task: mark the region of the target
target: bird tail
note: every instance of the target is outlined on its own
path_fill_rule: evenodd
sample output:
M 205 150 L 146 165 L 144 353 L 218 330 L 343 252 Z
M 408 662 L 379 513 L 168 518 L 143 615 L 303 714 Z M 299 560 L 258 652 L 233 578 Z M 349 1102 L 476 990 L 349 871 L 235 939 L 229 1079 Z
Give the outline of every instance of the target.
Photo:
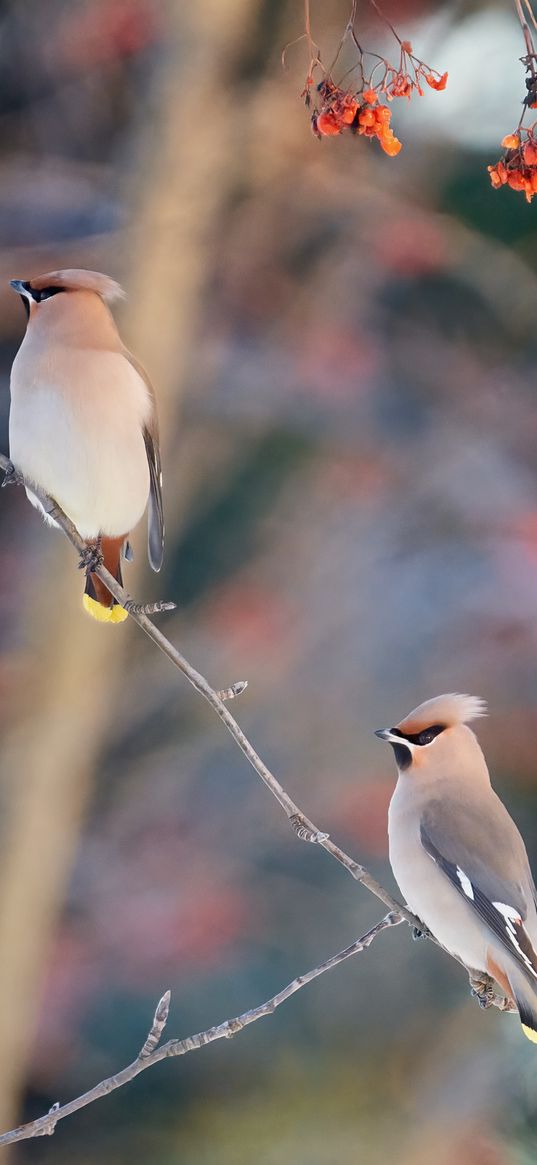
M 100 622 L 113 623 L 119 623 L 128 618 L 128 613 L 114 598 L 100 578 L 95 573 L 89 572 L 87 576 L 83 604 L 85 610 L 93 618 Z M 116 538 L 103 537 L 101 543 L 101 549 L 104 565 L 122 586 L 121 557 L 125 537 Z
M 523 973 L 517 974 L 509 972 L 509 981 L 514 1000 L 518 1009 L 523 1032 L 530 1041 L 537 1044 L 537 990 L 526 978 Z

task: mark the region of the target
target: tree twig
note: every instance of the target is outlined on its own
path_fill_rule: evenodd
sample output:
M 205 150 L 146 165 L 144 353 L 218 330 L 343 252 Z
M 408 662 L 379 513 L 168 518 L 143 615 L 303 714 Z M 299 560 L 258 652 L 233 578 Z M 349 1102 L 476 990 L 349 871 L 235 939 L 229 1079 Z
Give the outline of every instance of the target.
M 285 812 L 290 824 L 300 839 L 319 845 L 336 860 L 359 882 L 386 905 L 390 911 L 398 912 L 410 925 L 427 933 L 422 922 L 400 903 L 360 864 L 333 842 L 327 833 L 319 829 L 301 810 L 261 759 L 233 716 L 225 705 L 222 695 L 229 699 L 228 693 L 215 691 L 202 674 L 197 671 L 140 608 L 125 589 L 114 578 L 103 564 L 96 564 L 93 571 L 104 583 L 117 602 L 127 610 L 129 615 L 211 706 L 220 718 L 258 775 Z M 32 482 L 28 482 L 5 455 L 0 454 L 0 466 L 10 479 L 26 486 L 37 496 L 46 512 L 60 527 L 80 556 L 87 552 L 87 546 L 74 525 L 54 500 Z
M 63 1105 L 57 1103 L 43 1116 L 0 1135 L 0 1147 L 44 1135 L 51 1135 L 55 1132 L 58 1122 L 100 1099 L 128 1083 L 143 1071 L 164 1059 L 184 1055 L 222 1038 L 231 1038 L 255 1021 L 270 1015 L 291 996 L 318 977 L 354 955 L 364 951 L 383 930 L 398 925 L 405 920 L 399 913 L 390 912 L 360 938 L 316 967 L 295 978 L 276 994 L 259 1006 L 197 1034 L 181 1039 L 173 1039 L 159 1047 L 159 1041 L 166 1022 L 170 1001 L 170 991 L 165 993 L 157 1006 L 151 1028 L 139 1054 L 133 1062 L 114 1075 L 103 1080 L 91 1089 Z
M 163 634 L 134 601 L 128 593 L 102 564 L 97 564 L 93 570 L 102 580 L 116 600 L 128 611 L 129 615 L 216 712 L 245 756 L 265 785 L 283 809 L 292 828 L 300 839 L 321 846 L 361 884 L 424 937 L 437 941 L 420 920 L 404 905 L 398 902 L 370 873 L 364 866 L 357 862 L 331 840 L 328 833 L 320 830 L 291 798 L 257 753 L 237 722 L 225 706 L 224 700 L 230 698 L 230 689 L 215 691 L 202 674 L 198 672 Z M 5 474 L 5 480 L 25 485 L 37 496 L 46 512 L 61 528 L 81 557 L 87 552 L 87 546 L 74 525 L 54 499 L 26 479 L 6 456 L 0 453 L 0 468 Z M 471 984 L 475 978 L 486 984 L 488 1004 L 505 1010 L 505 999 L 494 992 L 492 979 L 481 977 L 471 969 L 464 967 L 469 972 Z M 243 691 L 244 681 L 240 681 L 231 687 Z
M 367 869 L 348 855 L 306 816 L 263 762 L 223 702 L 244 692 L 245 682 L 239 681 L 229 689 L 215 691 L 204 677 L 182 655 L 152 622 L 140 604 L 136 604 L 128 593 L 102 564 L 96 564 L 94 570 L 118 602 L 128 611 L 129 615 L 214 709 L 249 762 L 285 812 L 290 824 L 300 839 L 321 846 L 350 873 L 352 877 L 388 906 L 390 913 L 360 939 L 319 966 L 299 977 L 260 1007 L 185 1040 L 172 1040 L 162 1046 L 158 1046 L 168 1015 L 170 996 L 167 991 L 158 1004 L 150 1031 L 136 1060 L 116 1075 L 105 1080 L 78 1098 L 61 1107 L 54 1106 L 45 1116 L 0 1136 L 0 1145 L 54 1133 L 57 1122 L 125 1084 L 149 1066 L 167 1057 L 185 1054 L 219 1038 L 232 1036 L 249 1024 L 269 1014 L 299 989 L 339 963 L 369 946 L 380 931 L 405 921 L 424 936 L 436 941 L 417 917 L 392 897 Z M 60 526 L 80 556 L 88 549 L 74 525 L 55 501 L 31 482 L 27 482 L 7 458 L 0 453 L 0 467 L 6 474 L 6 480 L 26 485 L 38 498 L 46 512 Z M 494 1006 L 502 1010 L 512 1010 L 511 1002 L 496 994 L 492 980 L 467 969 L 470 976 L 470 983 L 482 1006 Z M 158 609 L 166 610 L 167 604 L 157 604 Z

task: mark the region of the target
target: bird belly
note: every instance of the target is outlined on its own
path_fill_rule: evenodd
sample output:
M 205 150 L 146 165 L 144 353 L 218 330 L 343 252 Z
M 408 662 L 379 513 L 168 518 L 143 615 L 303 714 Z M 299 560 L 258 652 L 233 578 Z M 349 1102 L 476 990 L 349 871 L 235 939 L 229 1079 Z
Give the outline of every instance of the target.
M 410 909 L 428 928 L 437 940 L 446 950 L 473 970 L 486 971 L 487 949 L 491 943 L 486 931 L 481 925 L 471 906 L 449 881 L 421 846 L 421 841 L 415 833 L 399 832 L 390 821 L 390 860 L 394 874 L 402 894 Z
M 23 474 L 55 499 L 87 540 L 101 535 L 118 536 L 131 530 L 143 516 L 149 491 L 149 473 L 143 435 L 149 404 L 142 381 L 121 354 L 100 352 L 83 361 L 84 353 L 78 353 L 78 367 L 70 370 L 75 388 L 63 387 L 68 369 L 61 367 L 61 385 L 55 384 L 50 369 L 46 378 L 38 377 L 29 385 L 15 375 L 12 380 L 12 400 L 10 416 L 10 457 Z M 30 500 L 36 505 L 36 497 L 29 492 Z

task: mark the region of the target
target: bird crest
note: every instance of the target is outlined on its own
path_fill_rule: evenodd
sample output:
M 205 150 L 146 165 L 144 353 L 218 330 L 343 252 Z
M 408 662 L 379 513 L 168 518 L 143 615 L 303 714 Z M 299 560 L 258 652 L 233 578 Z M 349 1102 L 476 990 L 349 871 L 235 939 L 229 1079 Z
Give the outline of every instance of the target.
M 56 287 L 68 290 L 89 290 L 94 292 L 107 302 L 112 302 L 119 299 L 124 298 L 125 293 L 118 283 L 106 275 L 98 272 L 80 269 L 64 269 L 43 274 L 29 280 L 30 287 L 37 291 L 47 288 Z
M 476 719 L 487 715 L 487 709 L 486 702 L 481 698 L 459 693 L 448 693 L 428 700 L 418 706 L 403 719 L 396 727 L 406 734 L 415 734 L 433 725 L 441 725 L 446 728 L 461 724 L 466 724 Z

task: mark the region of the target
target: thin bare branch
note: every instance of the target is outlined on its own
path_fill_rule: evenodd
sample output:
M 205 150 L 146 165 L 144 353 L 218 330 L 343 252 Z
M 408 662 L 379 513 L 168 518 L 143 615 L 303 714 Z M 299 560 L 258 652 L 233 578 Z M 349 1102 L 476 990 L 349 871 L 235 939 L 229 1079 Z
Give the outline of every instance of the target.
M 319 48 L 313 39 L 311 25 L 310 0 L 304 0 L 304 15 L 305 35 L 307 42 L 310 61 L 314 61 L 319 59 Z
M 164 1059 L 184 1055 L 222 1038 L 231 1038 L 256 1021 L 272 1014 L 279 1006 L 309 983 L 354 955 L 364 951 L 383 930 L 404 922 L 402 915 L 391 911 L 359 939 L 321 964 L 294 979 L 280 991 L 258 1007 L 201 1032 L 181 1040 L 174 1039 L 161 1046 L 157 1046 L 169 1009 L 170 993 L 166 992 L 157 1006 L 154 1019 L 146 1040 L 137 1058 L 120 1072 L 103 1080 L 91 1089 L 64 1105 L 55 1104 L 44 1116 L 0 1135 L 0 1147 L 44 1135 L 51 1135 L 55 1130 L 57 1123 L 130 1082 L 143 1071 Z M 151 1042 L 151 1050 L 146 1050 Z
M 224 700 L 238 695 L 245 683 L 240 681 L 227 690 L 216 692 L 204 677 L 185 659 L 111 575 L 102 564 L 96 564 L 94 570 L 129 615 L 214 709 L 247 759 L 286 814 L 290 824 L 300 839 L 320 846 L 339 862 L 356 880 L 388 906 L 389 914 L 357 941 L 319 966 L 297 978 L 260 1007 L 185 1040 L 173 1040 L 159 1047 L 159 1041 L 167 1019 L 169 1004 L 169 991 L 164 995 L 158 1004 L 150 1031 L 136 1060 L 116 1075 L 108 1078 L 81 1096 L 61 1107 L 54 1106 L 45 1116 L 0 1136 L 0 1145 L 53 1133 L 57 1122 L 127 1083 L 146 1068 L 167 1057 L 185 1054 L 217 1039 L 234 1035 L 256 1020 L 270 1014 L 295 992 L 339 963 L 369 946 L 380 931 L 405 921 L 424 936 L 436 941 L 420 921 L 405 907 L 397 902 L 369 872 L 340 848 L 304 814 L 260 758 L 236 721 L 227 710 Z M 32 483 L 27 483 L 6 457 L 0 453 L 0 465 L 10 480 L 27 485 L 36 494 L 47 513 L 56 521 L 81 556 L 87 551 L 86 545 L 71 521 L 52 499 Z M 495 1006 L 502 1010 L 511 1010 L 511 1002 L 495 994 L 493 980 L 469 971 L 471 985 L 482 1006 Z
M 530 0 L 524 0 L 524 3 L 527 10 L 532 24 L 537 32 L 537 22 L 531 5 Z
M 305 31 L 300 35 L 285 45 L 281 54 L 281 63 L 283 68 L 287 69 L 287 53 L 290 48 L 304 40 L 306 41 L 309 57 L 309 70 L 311 75 L 317 66 L 322 68 L 319 46 L 313 40 L 311 28 L 311 21 L 309 0 L 304 0 L 304 25 Z
M 104 583 L 116 600 L 128 611 L 129 615 L 211 706 L 220 718 L 256 772 L 284 811 L 292 827 L 299 838 L 319 845 L 345 868 L 352 877 L 383 902 L 390 910 L 399 914 L 412 926 L 426 932 L 423 924 L 404 906 L 397 901 L 369 872 L 332 841 L 327 833 L 319 829 L 301 810 L 261 759 L 235 719 L 230 713 L 220 695 L 171 643 L 102 564 L 95 564 L 94 572 Z M 0 454 L 0 467 L 11 479 L 28 486 L 39 499 L 48 515 L 58 524 L 79 554 L 84 555 L 88 548 L 74 525 L 52 498 L 31 482 L 25 482 L 23 476 L 4 455 Z
M 381 19 L 387 26 L 400 45 L 402 44 L 401 39 L 393 25 L 387 17 L 378 3 L 377 0 L 370 0 L 370 3 Z
M 126 608 L 130 616 L 212 707 L 267 788 L 283 809 L 292 828 L 300 840 L 319 845 L 350 873 L 352 877 L 383 902 L 392 914 L 405 921 L 420 935 L 440 945 L 419 919 L 405 906 L 399 903 L 366 869 L 338 846 L 305 815 L 261 759 L 240 727 L 225 705 L 224 698 L 229 699 L 229 691 L 215 691 L 202 674 L 193 667 L 141 610 L 128 593 L 101 564 L 96 564 L 95 571 L 119 603 Z M 27 483 L 23 476 L 5 455 L 0 454 L 0 469 L 4 470 L 7 481 L 27 485 L 34 492 L 49 515 L 56 521 L 80 555 L 87 553 L 87 547 L 74 525 L 54 500 L 32 483 Z M 473 988 L 476 982 L 483 984 L 483 989 L 474 991 L 482 1005 L 495 1006 L 502 1010 L 508 1009 L 505 999 L 495 993 L 493 980 L 466 967 Z M 243 682 L 239 681 L 233 688 L 240 687 Z
M 535 50 L 530 30 L 527 23 L 523 10 L 521 0 L 514 0 L 515 10 L 522 28 L 525 44 L 527 56 L 527 64 L 534 76 L 535 74 Z M 535 25 L 535 18 L 531 6 L 527 0 L 523 0 L 529 12 L 533 24 Z

